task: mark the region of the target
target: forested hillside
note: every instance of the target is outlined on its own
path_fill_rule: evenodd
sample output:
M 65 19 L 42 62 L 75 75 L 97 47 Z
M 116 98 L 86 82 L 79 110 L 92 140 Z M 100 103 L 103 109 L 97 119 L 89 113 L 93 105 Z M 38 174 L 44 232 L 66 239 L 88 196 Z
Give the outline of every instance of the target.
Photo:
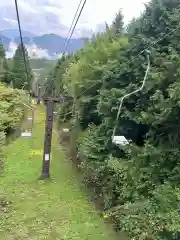
M 145 11 L 139 19 L 134 19 L 125 32 L 123 25 L 123 17 L 119 12 L 111 26 L 106 26 L 106 33 L 94 36 L 92 41 L 86 42 L 86 46 L 75 54 L 62 58 L 51 73 L 46 83 L 47 87 L 45 95 L 53 94 L 54 87 L 57 95 L 73 97 L 73 101 L 58 105 L 58 115 L 59 121 L 68 123 L 71 129 L 71 144 L 76 150 L 78 158 L 74 159 L 84 175 L 84 179 L 94 192 L 106 212 L 105 216 L 112 219 L 118 229 L 126 232 L 130 239 L 178 239 L 178 232 L 180 228 L 179 204 L 180 196 L 179 184 L 180 180 L 180 138 L 179 133 L 180 79 L 180 48 L 179 41 L 180 33 L 179 24 L 180 4 L 179 0 L 152 0 L 146 7 Z M 151 66 L 145 87 L 143 91 L 125 100 L 119 120 L 116 135 L 122 135 L 133 142 L 129 145 L 124 147 L 118 147 L 112 144 L 111 138 L 121 97 L 125 94 L 133 91 L 141 86 L 145 73 L 147 65 L 145 52 L 138 54 L 147 47 L 151 52 L 150 60 Z
M 55 66 L 57 61 L 55 60 L 39 59 L 30 59 L 30 65 L 34 74 L 37 75 L 37 79 L 34 79 L 34 84 L 32 84 L 36 87 L 37 84 L 43 85 L 43 84 L 45 80 L 48 76 L 51 71 Z M 34 88 L 33 90 L 35 90 Z
M 52 67 L 56 64 L 57 60 L 51 60 L 45 59 L 41 58 L 43 59 L 30 59 L 30 65 L 32 69 L 37 69 L 46 68 L 50 69 L 49 71 L 51 70 L 50 67 Z
M 43 84 L 45 80 L 48 76 L 52 69 L 55 67 L 57 60 L 53 60 L 41 59 L 30 59 L 28 56 L 28 60 L 27 62 L 29 69 L 30 67 L 31 84 L 30 89 L 31 87 L 32 91 L 36 92 L 37 83 L 38 84 L 43 85 Z M 14 63 L 14 59 L 8 59 L 6 62 L 9 68 L 9 72 L 12 72 L 12 74 L 14 73 L 13 66 Z M 22 73 L 25 74 L 26 74 L 26 70 L 24 66 L 22 65 Z M 23 61 L 23 56 L 21 56 L 21 61 Z M 26 76 L 23 77 L 25 77 L 24 79 L 26 82 Z M 12 77 L 10 77 L 11 82 L 12 81 Z M 23 62 L 21 63 L 23 64 Z

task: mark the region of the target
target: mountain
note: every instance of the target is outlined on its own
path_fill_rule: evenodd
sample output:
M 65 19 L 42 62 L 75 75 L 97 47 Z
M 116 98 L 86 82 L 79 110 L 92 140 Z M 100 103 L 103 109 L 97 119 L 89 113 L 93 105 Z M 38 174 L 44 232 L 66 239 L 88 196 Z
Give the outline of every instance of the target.
M 60 36 L 55 34 L 45 34 L 41 36 L 36 36 L 28 37 L 32 34 L 28 32 L 24 32 L 23 37 L 23 43 L 27 45 L 30 48 L 41 49 L 41 51 L 45 51 L 47 56 L 48 54 L 52 59 L 56 55 L 63 52 L 64 50 L 64 46 L 66 39 L 66 38 Z M 13 48 L 10 45 L 10 43 L 14 42 L 13 46 L 16 45 L 20 44 L 20 38 L 16 31 L 9 30 L 5 30 L 1 32 L 0 36 L 0 40 L 3 44 L 7 52 L 8 50 L 9 52 L 9 47 Z M 83 37 L 78 39 L 71 39 L 68 46 L 67 51 L 68 53 L 72 53 L 83 47 L 84 41 Z M 13 37 L 7 37 L 7 35 L 10 36 L 10 35 Z M 4 32 L 7 34 L 3 35 L 3 33 Z
M 24 37 L 23 38 L 23 43 L 27 45 L 33 44 L 32 43 L 32 38 Z M 12 40 L 17 44 L 20 44 L 21 42 L 20 37 L 17 37 Z
M 19 30 L 17 29 L 4 29 L 6 30 L 2 30 L 0 33 L 2 35 L 8 38 L 11 38 L 12 39 L 16 37 L 19 37 Z M 30 32 L 22 30 L 22 36 L 30 38 L 35 37 L 36 35 Z
M 62 53 L 64 49 L 64 44 L 66 40 L 66 38 L 64 38 L 55 34 L 46 34 L 41 36 L 35 37 L 33 38 L 33 42 L 37 45 L 35 46 L 45 49 L 47 49 L 49 54 L 56 53 Z M 71 41 L 69 43 L 67 51 L 70 53 L 71 53 L 77 50 L 83 46 L 84 40 L 81 38 L 77 39 L 71 39 Z
M 3 44 L 5 49 L 7 50 L 9 45 L 11 41 L 11 39 L 7 37 L 0 35 L 0 43 Z

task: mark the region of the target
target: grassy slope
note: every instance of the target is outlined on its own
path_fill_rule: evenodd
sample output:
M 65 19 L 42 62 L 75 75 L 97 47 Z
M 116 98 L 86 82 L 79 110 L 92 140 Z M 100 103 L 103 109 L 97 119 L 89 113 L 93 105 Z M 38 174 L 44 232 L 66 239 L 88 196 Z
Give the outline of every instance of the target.
M 43 109 L 38 108 L 35 114 L 35 123 L 33 133 L 33 137 L 28 139 L 20 138 L 13 142 L 5 148 L 5 167 L 3 175 L 0 178 L 0 198 L 4 196 L 12 202 L 6 207 L 2 208 L 3 204 L 0 205 L 0 239 L 15 240 L 27 239 L 32 240 L 39 240 L 43 239 L 54 240 L 59 239 L 63 240 L 68 239 L 101 240 L 110 240 L 115 239 L 114 233 L 103 222 L 100 218 L 92 205 L 88 202 L 87 198 L 83 192 L 72 168 L 60 150 L 58 142 L 58 132 L 53 129 L 52 151 L 51 174 L 51 181 L 42 182 L 37 180 L 41 171 L 44 130 L 44 121 L 45 117 Z

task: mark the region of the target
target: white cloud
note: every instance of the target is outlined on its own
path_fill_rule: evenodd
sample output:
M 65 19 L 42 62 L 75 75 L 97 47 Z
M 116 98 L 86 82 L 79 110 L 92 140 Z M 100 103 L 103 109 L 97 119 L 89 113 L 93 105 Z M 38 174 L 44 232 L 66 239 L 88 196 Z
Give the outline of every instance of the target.
M 51 59 L 51 56 L 49 55 L 47 50 L 45 49 L 38 48 L 35 44 L 30 44 L 32 45 L 25 45 L 28 52 L 28 54 L 31 59 L 34 58 L 44 58 Z M 7 50 L 6 53 L 7 58 L 11 58 L 13 57 L 18 46 L 17 44 L 12 41 L 12 43 L 11 41 L 8 48 L 8 52 Z
M 66 36 L 70 26 L 76 10 L 79 3 L 79 0 L 24 0 L 18 0 L 19 7 L 19 11 L 21 22 L 22 28 L 29 31 L 37 34 L 48 33 L 55 33 L 64 36 Z M 150 0 L 110 0 L 112 1 L 104 0 L 87 0 L 87 2 L 80 18 L 74 35 L 79 36 L 86 31 L 91 29 L 96 30 L 98 25 L 104 24 L 105 20 L 110 25 L 116 13 L 120 9 L 122 9 L 124 16 L 125 23 L 129 22 L 133 17 L 137 17 L 144 8 L 143 4 L 148 2 Z M 12 20 L 16 19 L 15 9 L 13 0 L 0 0 L 0 18 L 12 19 Z
M 17 20 L 12 19 L 4 17 L 3 20 L 5 20 L 7 22 L 11 23 L 13 25 L 17 25 Z
M 44 6 L 43 8 L 46 12 L 50 12 L 58 16 L 59 17 L 60 17 L 59 12 L 60 14 L 60 10 L 55 6 Z
M 18 5 L 20 6 L 21 10 L 26 11 L 24 12 L 34 13 L 38 13 L 38 9 L 37 11 L 36 8 L 32 7 L 34 6 L 30 3 L 30 0 L 29 0 L 29 4 L 27 1 L 23 0 L 18 0 Z
M 7 58 L 12 58 L 14 55 L 17 48 L 17 45 L 13 42 L 11 42 L 8 47 L 8 51 L 6 51 L 6 54 Z
M 91 28 L 95 29 L 96 25 L 99 24 L 104 23 L 105 21 L 110 24 L 114 18 L 115 14 L 117 13 L 119 9 L 122 9 L 125 19 L 124 19 L 126 23 L 128 22 L 134 17 L 138 16 L 140 13 L 144 8 L 144 3 L 148 3 L 148 0 L 127 0 L 123 1 L 115 0 L 108 1 L 102 0 L 87 0 L 87 3 L 84 8 L 82 15 L 78 24 L 79 28 L 86 26 L 86 28 Z M 77 8 L 79 1 L 80 0 L 73 0 L 69 1 L 63 1 L 62 4 L 62 8 L 60 9 L 61 15 L 61 19 L 62 23 L 68 26 L 70 25 L 76 8 Z

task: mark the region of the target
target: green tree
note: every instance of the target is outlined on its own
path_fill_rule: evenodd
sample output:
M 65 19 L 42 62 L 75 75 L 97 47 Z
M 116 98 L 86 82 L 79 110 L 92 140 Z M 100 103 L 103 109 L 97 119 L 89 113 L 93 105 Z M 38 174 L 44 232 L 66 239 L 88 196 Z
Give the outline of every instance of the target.
M 138 30 L 139 32 L 140 23 L 141 25 L 140 20 L 142 20 L 142 18 L 140 17 L 138 18 L 133 18 L 129 24 L 128 24 L 126 29 L 129 36 L 137 34 Z
M 5 54 L 5 50 L 2 44 L 0 44 L 0 81 L 5 83 L 8 84 L 10 83 L 9 79 L 10 81 L 9 75 L 8 66 Z
M 11 76 L 13 83 L 14 88 L 22 88 L 24 85 L 24 89 L 30 90 L 31 88 L 33 75 L 31 70 L 29 60 L 28 53 L 25 47 L 20 44 L 17 49 L 13 58 L 13 61 L 11 71 Z M 23 49 L 24 47 L 25 57 L 25 63 L 24 60 L 23 53 Z M 26 66 L 25 64 L 26 61 Z M 27 74 L 26 72 L 27 69 Z
M 124 23 L 123 21 L 124 17 L 121 10 L 116 14 L 116 15 L 114 20 L 112 24 L 112 28 L 114 29 L 116 35 L 120 35 L 124 34 Z

